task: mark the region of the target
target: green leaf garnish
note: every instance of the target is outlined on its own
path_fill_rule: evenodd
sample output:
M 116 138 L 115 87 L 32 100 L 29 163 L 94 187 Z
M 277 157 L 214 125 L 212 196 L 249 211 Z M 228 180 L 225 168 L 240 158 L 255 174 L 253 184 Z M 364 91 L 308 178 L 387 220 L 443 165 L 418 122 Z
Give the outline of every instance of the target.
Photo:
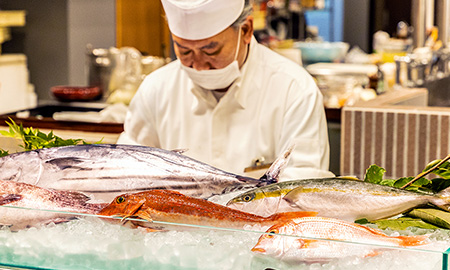
M 383 168 L 376 165 L 371 165 L 366 171 L 364 181 L 373 183 L 378 184 L 383 180 L 384 173 L 387 171 Z
M 1 131 L 0 129 L 0 134 L 4 136 L 20 139 L 23 143 L 20 147 L 27 151 L 38 149 L 72 145 L 83 144 L 90 144 L 82 139 L 69 139 L 65 140 L 53 134 L 53 130 L 46 134 L 38 130 L 31 127 L 25 129 L 22 124 L 18 125 L 9 117 L 10 122 L 6 121 L 9 127 L 9 131 Z M 8 151 L 1 150 L 0 155 L 7 155 Z M 101 143 L 101 139 L 100 141 L 94 143 Z
M 9 155 L 9 152 L 5 150 L 0 149 L 0 157 L 6 156 Z
M 450 164 L 449 162 L 445 162 L 439 166 L 440 167 L 432 171 L 432 173 L 437 175 L 444 179 L 450 179 Z M 439 159 L 431 162 L 427 165 L 423 171 L 426 171 L 431 168 L 435 165 L 441 161 L 441 159 Z

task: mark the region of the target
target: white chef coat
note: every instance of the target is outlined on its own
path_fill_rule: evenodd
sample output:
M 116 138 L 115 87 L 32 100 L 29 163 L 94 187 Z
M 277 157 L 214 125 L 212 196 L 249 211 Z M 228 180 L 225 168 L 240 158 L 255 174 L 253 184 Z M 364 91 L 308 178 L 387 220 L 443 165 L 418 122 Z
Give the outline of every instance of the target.
M 244 168 L 251 166 L 254 159 L 263 157 L 266 162 L 272 162 L 291 145 L 295 145 L 288 164 L 283 171 L 280 180 L 333 176 L 328 170 L 329 164 L 329 149 L 327 127 L 322 96 L 311 76 L 299 65 L 281 56 L 260 44 L 253 37 L 250 46 L 248 58 L 241 69 L 242 76 L 233 83 L 227 92 L 218 102 L 211 91 L 202 89 L 194 84 L 180 66 L 180 61 L 176 60 L 148 75 L 139 88 L 130 105 L 124 125 L 124 133 L 120 136 L 118 143 L 128 144 L 133 143 L 171 150 L 176 149 L 188 149 L 184 154 L 218 168 L 238 174 L 243 174 Z

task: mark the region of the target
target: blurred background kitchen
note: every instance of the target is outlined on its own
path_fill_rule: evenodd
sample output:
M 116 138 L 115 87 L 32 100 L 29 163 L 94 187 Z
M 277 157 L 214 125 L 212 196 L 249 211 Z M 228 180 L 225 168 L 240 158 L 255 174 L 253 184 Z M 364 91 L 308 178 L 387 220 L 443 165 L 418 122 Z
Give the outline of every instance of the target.
M 389 176 L 415 175 L 422 166 L 421 161 L 441 158 L 450 153 L 450 110 L 450 61 L 449 40 L 450 30 L 450 0 L 253 0 L 255 35 L 258 40 L 274 50 L 303 66 L 315 77 L 324 97 L 331 147 L 330 170 L 336 174 L 361 175 L 366 167 L 373 163 L 390 168 Z M 169 32 L 163 16 L 163 10 L 159 0 L 41 0 L 0 0 L 0 122 L 11 118 L 18 122 L 44 130 L 53 130 L 62 137 L 80 137 L 89 140 L 114 143 L 122 129 L 122 123 L 127 105 L 145 75 L 174 59 Z M 15 144 L 7 138 L 0 138 L 0 147 L 13 149 Z M 7 128 L 3 122 L 0 128 Z

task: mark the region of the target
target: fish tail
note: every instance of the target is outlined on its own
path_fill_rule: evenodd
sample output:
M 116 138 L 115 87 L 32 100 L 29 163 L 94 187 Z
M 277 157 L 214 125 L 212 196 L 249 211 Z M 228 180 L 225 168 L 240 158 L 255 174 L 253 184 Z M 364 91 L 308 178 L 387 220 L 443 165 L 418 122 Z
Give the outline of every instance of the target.
M 279 221 L 281 222 L 290 221 L 294 219 L 306 217 L 316 216 L 318 214 L 317 212 L 309 211 L 295 211 L 291 212 L 282 212 L 273 214 L 268 217 L 271 221 Z
M 278 179 L 276 178 L 272 178 L 270 177 L 266 174 L 264 174 L 260 179 L 259 177 L 259 182 L 256 186 L 256 187 L 260 187 L 276 183 L 278 182 Z
M 443 190 L 439 192 L 436 194 L 437 198 L 435 196 L 434 199 L 430 202 L 442 209 L 447 210 L 445 211 L 450 211 L 450 187 L 448 187 Z
M 291 145 L 288 149 L 283 152 L 272 164 L 266 172 L 260 179 L 260 181 L 269 184 L 277 183 L 278 182 L 278 178 L 281 172 L 284 168 L 288 162 L 292 151 L 294 149 L 295 145 Z
M 400 246 L 406 247 L 411 246 L 415 246 L 424 245 L 429 243 L 429 235 L 416 235 L 412 236 L 398 236 L 394 238 L 401 240 Z

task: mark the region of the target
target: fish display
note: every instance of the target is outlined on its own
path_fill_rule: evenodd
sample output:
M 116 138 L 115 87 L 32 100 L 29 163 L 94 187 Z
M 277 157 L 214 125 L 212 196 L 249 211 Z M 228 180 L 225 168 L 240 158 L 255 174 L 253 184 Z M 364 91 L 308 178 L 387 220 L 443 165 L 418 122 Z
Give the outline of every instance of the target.
M 250 190 L 232 199 L 227 203 L 228 207 L 255 214 L 265 216 L 284 211 L 317 211 L 319 216 L 336 218 L 353 222 L 359 219 L 365 218 L 369 220 L 375 220 L 400 214 L 418 206 L 430 203 L 448 211 L 450 204 L 450 187 L 436 194 L 425 194 L 348 178 L 324 178 L 322 179 L 310 179 L 281 182 Z
M 71 213 L 97 214 L 107 204 L 97 203 L 87 203 L 91 199 L 82 193 L 75 192 L 54 190 L 42 188 L 28 184 L 11 181 L 0 180 L 0 224 L 8 226 L 13 230 L 23 229 L 32 226 L 37 226 L 52 222 L 57 223 L 67 221 L 76 215 Z M 19 208 L 38 209 L 40 210 L 28 210 Z M 54 211 L 60 211 L 65 213 L 52 212 Z M 12 207 L 4 207 L 6 206 L 14 206 Z
M 333 259 L 338 259 L 351 256 L 367 257 L 376 255 L 389 247 L 407 247 L 425 245 L 430 242 L 427 235 L 405 236 L 388 236 L 380 231 L 357 224 L 331 218 L 317 217 L 305 217 L 273 225 L 267 231 L 268 234 L 263 234 L 259 239 L 257 243 L 252 249 L 253 252 L 272 256 L 286 261 L 314 263 L 319 262 L 327 262 Z M 318 239 L 327 239 L 333 241 L 320 240 Z M 300 237 L 290 237 L 291 235 Z
M 280 161 L 270 168 L 261 180 L 229 173 L 183 155 L 178 152 L 143 146 L 104 144 L 92 144 L 49 148 L 17 153 L 0 158 L 0 179 L 27 183 L 46 188 L 79 191 L 97 199 L 109 202 L 115 197 L 123 193 L 136 192 L 152 189 L 169 189 L 179 191 L 187 195 L 202 198 L 207 198 L 217 194 L 221 194 L 236 190 L 275 183 L 278 176 Z M 290 155 L 285 153 L 280 157 L 281 161 Z
M 225 228 L 242 228 L 246 225 L 259 225 L 262 227 L 268 227 L 278 222 L 285 221 L 295 218 L 315 215 L 315 212 L 296 212 L 278 213 L 268 217 L 263 217 L 236 210 L 205 200 L 187 196 L 175 191 L 167 190 L 151 190 L 142 192 L 129 194 L 124 194 L 117 197 L 107 206 L 101 210 L 98 214 L 104 216 L 113 216 L 125 218 L 130 217 L 135 217 L 143 219 L 147 221 L 156 221 L 171 222 L 181 224 L 186 224 L 210 226 Z M 137 226 L 148 227 L 148 222 L 130 221 Z

